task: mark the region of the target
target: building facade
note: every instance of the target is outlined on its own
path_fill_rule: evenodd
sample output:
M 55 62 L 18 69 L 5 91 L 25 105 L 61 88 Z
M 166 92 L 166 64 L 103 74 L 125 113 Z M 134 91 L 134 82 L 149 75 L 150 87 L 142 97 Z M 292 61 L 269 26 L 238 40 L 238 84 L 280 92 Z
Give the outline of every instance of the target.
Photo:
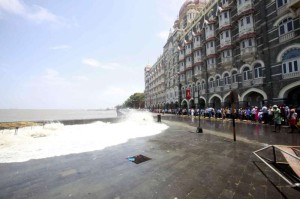
M 166 108 L 170 109 L 181 108 L 212 107 L 217 108 L 229 106 L 231 90 L 237 93 L 236 105 L 240 107 L 269 105 L 276 104 L 284 104 L 294 106 L 300 106 L 300 0 L 212 0 L 208 1 L 202 0 L 186 0 L 179 12 L 179 17 L 174 23 L 173 29 L 170 33 L 162 54 L 154 65 L 145 67 L 145 108 L 156 109 Z

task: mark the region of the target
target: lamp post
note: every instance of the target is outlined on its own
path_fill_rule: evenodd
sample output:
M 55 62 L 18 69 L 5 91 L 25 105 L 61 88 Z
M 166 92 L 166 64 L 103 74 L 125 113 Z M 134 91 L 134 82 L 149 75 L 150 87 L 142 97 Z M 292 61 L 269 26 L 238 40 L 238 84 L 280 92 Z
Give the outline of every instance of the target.
M 200 119 L 201 115 L 200 106 L 200 88 L 199 87 L 200 87 L 198 84 L 198 108 L 199 110 L 198 119 L 199 123 L 198 121 L 197 133 L 203 133 L 203 129 L 201 127 Z
M 179 93 L 178 91 L 179 103 L 179 111 L 181 111 L 181 86 L 182 86 L 180 82 L 180 73 L 179 72 L 177 73 L 178 77 L 178 89 Z
M 229 96 L 231 105 L 231 113 L 232 117 L 233 133 L 233 140 L 236 141 L 236 135 L 235 122 L 235 118 L 234 111 L 235 105 L 234 107 L 235 103 L 236 99 L 237 99 L 237 95 L 236 91 L 231 91 Z

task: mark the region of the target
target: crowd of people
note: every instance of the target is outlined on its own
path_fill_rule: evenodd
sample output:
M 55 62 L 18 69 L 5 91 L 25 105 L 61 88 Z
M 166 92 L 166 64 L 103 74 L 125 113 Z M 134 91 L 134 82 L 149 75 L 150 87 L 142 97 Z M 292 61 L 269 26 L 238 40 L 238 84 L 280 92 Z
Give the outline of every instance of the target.
M 290 126 L 291 132 L 292 133 L 299 129 L 300 129 L 300 107 L 291 107 L 283 105 L 279 106 L 278 105 L 268 106 L 262 106 L 260 109 L 256 106 L 244 108 L 234 109 L 232 115 L 232 109 L 227 107 L 223 108 L 214 108 L 210 107 L 203 109 L 192 108 L 188 109 L 184 108 L 170 109 L 155 109 L 151 111 L 155 112 L 173 114 L 182 115 L 195 116 L 199 116 L 199 113 L 203 117 L 213 118 L 228 119 L 232 118 L 239 119 L 244 121 L 257 122 L 265 124 L 274 124 L 275 128 L 274 127 L 274 132 L 281 132 L 281 125 L 286 125 Z

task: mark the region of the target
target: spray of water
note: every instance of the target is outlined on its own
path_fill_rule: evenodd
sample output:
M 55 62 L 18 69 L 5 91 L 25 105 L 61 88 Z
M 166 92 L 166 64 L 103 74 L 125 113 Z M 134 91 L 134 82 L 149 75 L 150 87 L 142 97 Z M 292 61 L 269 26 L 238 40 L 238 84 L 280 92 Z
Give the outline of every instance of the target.
M 161 133 L 161 132 L 169 127 L 164 124 L 156 123 L 150 113 L 144 112 L 130 112 L 126 120 L 119 123 L 112 123 L 96 122 L 91 124 L 81 125 L 73 125 L 65 126 L 60 123 L 56 123 L 46 124 L 45 126 L 20 128 L 16 136 L 14 130 L 1 132 L 0 135 L 0 163 L 21 162 L 27 161 L 33 159 L 38 159 L 64 155 L 100 150 L 106 147 L 116 145 L 127 142 L 130 138 L 145 137 Z

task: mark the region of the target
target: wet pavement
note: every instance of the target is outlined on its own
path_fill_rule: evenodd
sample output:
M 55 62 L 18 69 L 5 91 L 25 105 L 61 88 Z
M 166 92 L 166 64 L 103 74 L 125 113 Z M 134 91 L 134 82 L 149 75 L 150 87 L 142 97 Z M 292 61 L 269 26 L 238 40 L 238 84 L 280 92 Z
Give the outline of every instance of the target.
M 273 133 L 270 126 L 263 125 L 238 123 L 236 128 L 237 142 L 232 141 L 231 123 L 226 121 L 202 120 L 203 134 L 195 134 L 198 123 L 197 118 L 176 117 L 163 115 L 162 122 L 168 125 L 169 129 L 160 134 L 148 137 L 132 139 L 126 143 L 106 148 L 102 150 L 90 152 L 29 161 L 21 163 L 0 164 L 0 198 L 83 198 L 120 199 L 125 198 L 168 199 L 194 198 L 198 199 L 207 198 L 232 198 L 236 199 L 251 198 L 300 198 L 300 192 L 290 187 L 254 156 L 252 152 L 262 147 L 266 144 L 274 144 L 300 145 L 300 134 L 288 134 L 286 129 L 280 133 Z M 140 154 L 152 159 L 137 165 L 127 159 Z
M 237 140 L 239 136 L 240 137 L 255 141 L 272 145 L 276 144 L 300 146 L 300 131 L 296 132 L 296 129 L 293 133 L 289 133 L 291 129 L 287 126 L 282 125 L 281 132 L 274 132 L 274 125 L 264 124 L 256 122 L 248 122 L 235 119 L 235 125 Z M 207 118 L 200 117 L 200 126 L 208 130 L 221 132 L 233 138 L 233 128 L 232 119 L 224 119 L 226 120 L 205 117 Z M 183 122 L 191 125 L 196 127 L 199 126 L 199 119 L 197 116 L 191 117 L 186 116 L 168 115 L 163 115 L 161 120 L 169 120 Z

